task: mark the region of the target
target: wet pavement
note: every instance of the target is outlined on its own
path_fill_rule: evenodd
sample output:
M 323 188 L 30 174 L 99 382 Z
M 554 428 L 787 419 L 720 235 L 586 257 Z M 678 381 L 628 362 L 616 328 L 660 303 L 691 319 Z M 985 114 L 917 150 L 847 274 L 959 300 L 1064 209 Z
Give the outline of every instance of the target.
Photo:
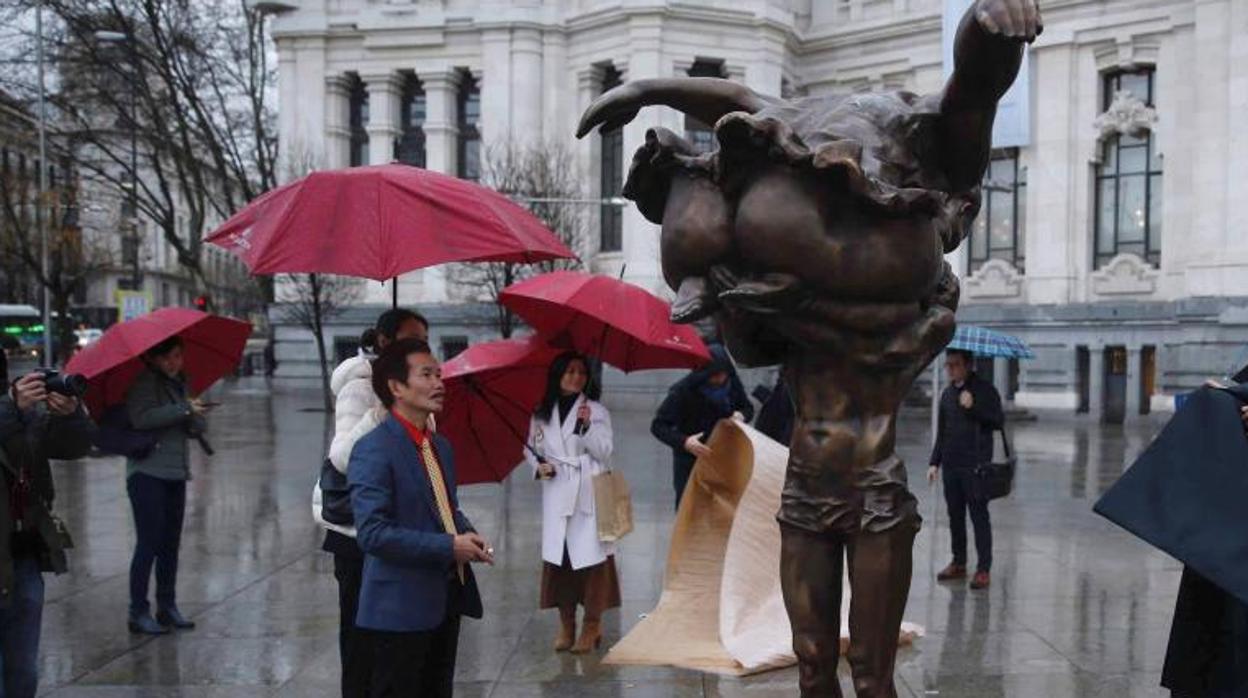
M 195 454 L 181 558 L 180 605 L 200 626 L 192 632 L 157 638 L 134 637 L 126 631 L 127 573 L 134 537 L 121 459 L 105 458 L 57 465 L 58 504 L 76 537 L 69 575 L 49 577 L 42 649 L 42 695 L 67 697 L 335 697 L 338 678 L 336 590 L 330 557 L 319 551 L 321 534 L 310 519 L 310 491 L 322 458 L 327 421 L 313 389 L 246 379 L 215 391 L 224 406 L 213 417 L 214 458 Z M 993 586 L 983 593 L 933 582 L 934 573 L 949 560 L 943 504 L 922 479 L 927 457 L 927 413 L 914 412 L 901 417 L 900 442 L 926 521 L 915 548 L 915 573 L 906 619 L 925 625 L 928 635 L 898 657 L 898 689 L 903 696 L 1145 697 L 1166 695 L 1157 687 L 1181 566 L 1090 513 L 1091 504 L 1146 444 L 1160 420 L 1114 429 L 1058 414 L 1015 426 L 1014 439 L 1021 462 L 1016 495 L 992 505 L 996 541 Z M 549 650 L 557 622 L 553 612 L 537 612 L 540 524 L 537 488 L 521 477 L 509 483 L 461 489 L 464 509 L 496 548 L 499 565 L 478 573 L 488 614 L 484 622 L 466 621 L 460 644 L 457 695 L 465 698 L 546 696 L 763 697 L 797 695 L 793 669 L 737 681 L 675 669 L 602 666 L 596 657 L 557 655 Z M 633 486 L 637 530 L 621 544 L 618 559 L 625 606 L 606 618 L 607 643 L 614 641 L 657 603 L 672 514 L 669 453 L 648 435 L 649 413 L 615 411 L 618 461 Z

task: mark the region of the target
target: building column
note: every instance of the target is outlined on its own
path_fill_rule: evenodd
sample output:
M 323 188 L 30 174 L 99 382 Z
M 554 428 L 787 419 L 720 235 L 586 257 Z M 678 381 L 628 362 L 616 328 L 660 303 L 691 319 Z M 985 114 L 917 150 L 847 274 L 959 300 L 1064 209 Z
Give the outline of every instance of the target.
M 541 143 L 544 135 L 542 119 L 543 105 L 542 54 L 543 48 L 541 31 L 531 28 L 518 28 L 513 30 L 511 47 L 512 71 L 511 81 L 512 95 L 512 138 L 516 145 Z
M 635 205 L 629 205 L 623 212 L 623 257 L 627 267 L 625 274 L 626 280 L 653 292 L 670 295 L 659 271 L 659 229 L 644 218 Z M 629 24 L 629 44 L 631 51 L 628 61 L 627 80 L 672 77 L 673 66 L 663 58 L 663 20 L 657 16 L 633 16 Z M 679 134 L 684 132 L 684 116 L 675 110 L 647 108 L 641 110 L 636 118 L 623 128 L 623 148 L 626 161 L 644 144 L 646 131 L 654 127 L 666 127 Z
M 1089 349 L 1089 415 L 1099 421 L 1104 412 L 1105 364 L 1105 346 L 1091 345 Z
M 1126 419 L 1129 420 L 1140 415 L 1141 399 L 1141 350 L 1139 346 L 1127 348 L 1127 355 L 1126 396 L 1125 405 Z
M 426 98 L 426 119 L 423 127 L 426 141 L 426 167 L 430 170 L 454 176 L 457 172 L 458 98 L 459 76 L 453 68 L 436 71 L 422 71 L 418 76 L 424 87 Z
M 584 174 L 587 185 L 585 189 L 586 198 L 601 198 L 601 180 L 600 175 L 601 153 L 601 138 L 597 130 L 587 137 L 576 142 L 573 147 L 578 167 Z M 601 92 L 602 70 L 599 66 L 590 65 L 577 71 L 577 89 L 575 105 L 578 117 Z M 618 275 L 618 268 L 613 269 L 603 266 L 598 257 L 600 253 L 601 232 L 600 225 L 601 221 L 600 208 L 596 206 L 587 206 L 587 222 L 588 248 L 594 257 L 592 265 L 593 272 Z
M 1006 405 L 1009 386 L 1009 359 L 1002 357 L 994 357 L 993 383 L 1001 399 L 1003 407 Z
M 334 75 L 325 77 L 326 96 L 325 101 L 325 132 L 326 150 L 323 166 L 330 169 L 348 167 L 350 160 L 350 129 L 349 125 L 350 95 L 350 82 L 345 75 Z M 293 151 L 299 144 L 292 144 L 291 149 L 287 151 L 289 158 L 300 157 Z
M 482 49 L 482 65 L 487 68 L 483 73 L 480 86 L 481 104 L 481 116 L 482 160 L 492 143 L 508 141 L 512 134 L 512 85 L 513 69 L 511 51 L 511 37 L 509 28 L 484 30 L 481 37 Z
M 366 127 L 369 137 L 369 165 L 379 165 L 390 163 L 394 158 L 394 144 L 400 133 L 400 108 L 401 82 L 397 72 L 391 72 L 361 76 L 365 83 L 369 99 L 369 119 Z

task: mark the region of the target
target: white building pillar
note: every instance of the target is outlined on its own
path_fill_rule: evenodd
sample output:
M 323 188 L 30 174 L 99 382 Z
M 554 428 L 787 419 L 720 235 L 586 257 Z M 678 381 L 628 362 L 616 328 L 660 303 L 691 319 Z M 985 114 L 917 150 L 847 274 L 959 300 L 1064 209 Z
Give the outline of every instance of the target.
M 993 383 L 1004 405 L 1006 404 L 1009 391 L 1009 359 L 1002 357 L 994 357 L 993 376 Z
M 624 261 L 627 265 L 624 279 L 651 291 L 671 296 L 661 277 L 659 263 L 659 228 L 645 219 L 634 204 L 624 208 L 622 249 Z M 628 61 L 627 80 L 637 80 L 646 78 L 671 77 L 672 69 L 670 62 L 665 61 L 662 52 L 662 19 L 657 16 L 633 16 L 629 24 L 629 45 L 632 50 Z M 658 126 L 664 126 L 679 134 L 683 134 L 683 115 L 668 108 L 648 107 L 642 109 L 634 120 L 624 127 L 623 149 L 626 161 L 644 144 L 646 130 Z
M 1235 255 L 1238 239 L 1228 248 L 1225 242 L 1228 223 L 1228 188 L 1226 162 L 1231 120 L 1235 118 L 1242 120 L 1242 114 L 1232 115 L 1229 89 L 1232 71 L 1230 63 L 1231 51 L 1230 3 L 1225 0 L 1207 0 L 1195 4 L 1195 48 L 1189 78 L 1195 85 L 1195 104 L 1184 106 L 1196 113 L 1193 159 L 1196 166 L 1191 170 L 1193 186 L 1193 227 L 1183 244 L 1199 251 L 1200 260 L 1186 269 L 1186 294 L 1193 296 L 1218 295 L 1222 293 L 1222 271 L 1228 254 Z M 1166 100 L 1164 93 L 1158 100 Z
M 558 31 L 546 31 L 542 37 L 542 79 L 543 83 L 542 98 L 542 120 L 545 138 L 549 141 L 562 142 L 571 138 L 581 112 L 577 108 L 572 90 L 568 89 L 568 70 L 567 41 L 565 35 Z M 583 170 L 585 176 L 589 176 L 590 172 Z
M 394 143 L 400 133 L 399 123 L 401 86 L 400 78 L 397 72 L 389 72 L 362 76 L 368 92 L 369 102 L 369 119 L 366 127 L 369 137 L 369 164 L 378 165 L 390 163 L 394 158 Z
M 512 72 L 510 84 L 512 92 L 512 139 L 518 145 L 540 143 L 544 137 L 542 120 L 543 104 L 542 56 L 543 46 L 541 31 L 534 28 L 515 28 L 513 32 L 511 46 Z
M 422 71 L 418 76 L 424 87 L 426 98 L 426 117 L 424 128 L 426 143 L 426 167 L 433 171 L 454 175 L 457 171 L 458 99 L 459 75 L 453 68 L 435 71 Z
M 1128 420 L 1140 414 L 1141 398 L 1141 350 L 1139 346 L 1127 348 L 1126 400 L 1125 398 L 1125 415 Z
M 1066 303 L 1071 301 L 1074 270 L 1072 253 L 1087 255 L 1092 249 L 1092 225 L 1089 220 L 1073 226 L 1071 203 L 1076 195 L 1078 177 L 1075 168 L 1086 166 L 1088 154 L 1076 152 L 1077 142 L 1073 140 L 1073 129 L 1090 129 L 1092 116 L 1071 113 L 1078 106 L 1069 99 L 1039 99 L 1032 106 L 1038 113 L 1033 122 L 1033 139 L 1028 170 L 1025 253 L 1026 257 L 1025 298 L 1034 303 Z M 1032 49 L 1037 95 L 1069 94 L 1072 75 L 1078 74 L 1076 48 L 1067 43 Z
M 350 82 L 345 75 L 333 75 L 325 77 L 325 101 L 324 105 L 325 123 L 325 153 L 321 166 L 328 169 L 344 168 L 350 164 L 350 140 L 351 136 L 349 123 L 350 95 Z M 287 151 L 290 156 L 292 164 L 300 157 L 300 150 L 308 148 L 311 144 L 292 143 Z M 303 174 L 291 172 L 295 177 Z
M 485 30 L 481 35 L 483 72 L 480 86 L 481 114 L 482 160 L 486 160 L 486 155 L 491 144 L 509 140 L 512 134 L 512 84 L 513 72 L 510 29 L 505 28 Z
M 744 83 L 753 90 L 763 95 L 780 96 L 783 77 L 783 66 L 787 52 L 785 36 L 780 30 L 774 28 L 760 29 L 754 58 L 745 66 Z
M 1104 346 L 1095 346 L 1089 346 L 1089 415 L 1099 420 L 1104 413 L 1105 367 L 1105 355 Z

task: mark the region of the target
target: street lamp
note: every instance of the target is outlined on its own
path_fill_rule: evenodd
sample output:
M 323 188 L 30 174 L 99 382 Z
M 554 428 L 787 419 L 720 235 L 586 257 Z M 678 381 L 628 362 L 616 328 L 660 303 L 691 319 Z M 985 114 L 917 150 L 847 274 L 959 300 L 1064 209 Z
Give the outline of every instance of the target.
M 126 33 L 107 30 L 96 30 L 93 35 L 96 41 L 118 45 L 125 44 L 128 48 L 130 63 L 129 87 L 130 91 L 130 106 L 128 118 L 130 129 L 131 150 L 130 175 L 128 184 L 129 194 L 129 214 L 126 221 L 127 231 L 131 247 L 131 290 L 141 289 L 142 280 L 139 262 L 139 251 L 140 243 L 138 231 L 137 190 L 138 171 L 137 166 L 137 84 L 138 78 L 136 42 Z

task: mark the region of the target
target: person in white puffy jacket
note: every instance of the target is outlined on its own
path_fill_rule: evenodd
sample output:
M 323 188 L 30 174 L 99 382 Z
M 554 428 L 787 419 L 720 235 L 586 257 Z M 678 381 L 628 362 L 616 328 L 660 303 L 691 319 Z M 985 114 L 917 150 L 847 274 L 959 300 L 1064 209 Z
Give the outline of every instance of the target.
M 545 396 L 532 418 L 525 456 L 542 486 L 542 549 L 543 565 L 539 606 L 543 609 L 558 608 L 562 626 L 555 644 L 555 651 L 590 652 L 601 643 L 601 613 L 620 604 L 620 588 L 614 560 L 614 545 L 599 540 L 592 477 L 609 469 L 614 443 L 609 411 L 590 397 L 598 392 L 591 386 L 587 360 L 579 354 L 567 353 L 557 357 L 550 368 Z M 585 608 L 582 634 L 576 638 L 576 613 L 578 604 Z
M 385 416 L 385 411 L 371 386 L 372 361 L 376 354 L 393 341 L 412 337 L 427 341 L 428 325 L 426 318 L 411 310 L 394 307 L 381 314 L 375 326 L 364 332 L 359 353 L 341 363 L 332 374 L 330 386 L 335 395 L 335 429 L 327 458 L 340 473 L 346 474 L 352 448 L 357 440 L 375 428 Z M 322 516 L 322 493 L 318 482 L 313 491 L 313 516 L 327 530 L 322 549 L 334 555 L 334 572 L 339 588 L 340 622 L 339 642 L 342 667 L 342 698 L 357 698 L 369 695 L 369 682 L 372 672 L 372 648 L 368 646 L 368 634 L 355 629 L 355 620 L 363 572 L 364 556 L 355 539 L 355 528 L 327 523 Z

